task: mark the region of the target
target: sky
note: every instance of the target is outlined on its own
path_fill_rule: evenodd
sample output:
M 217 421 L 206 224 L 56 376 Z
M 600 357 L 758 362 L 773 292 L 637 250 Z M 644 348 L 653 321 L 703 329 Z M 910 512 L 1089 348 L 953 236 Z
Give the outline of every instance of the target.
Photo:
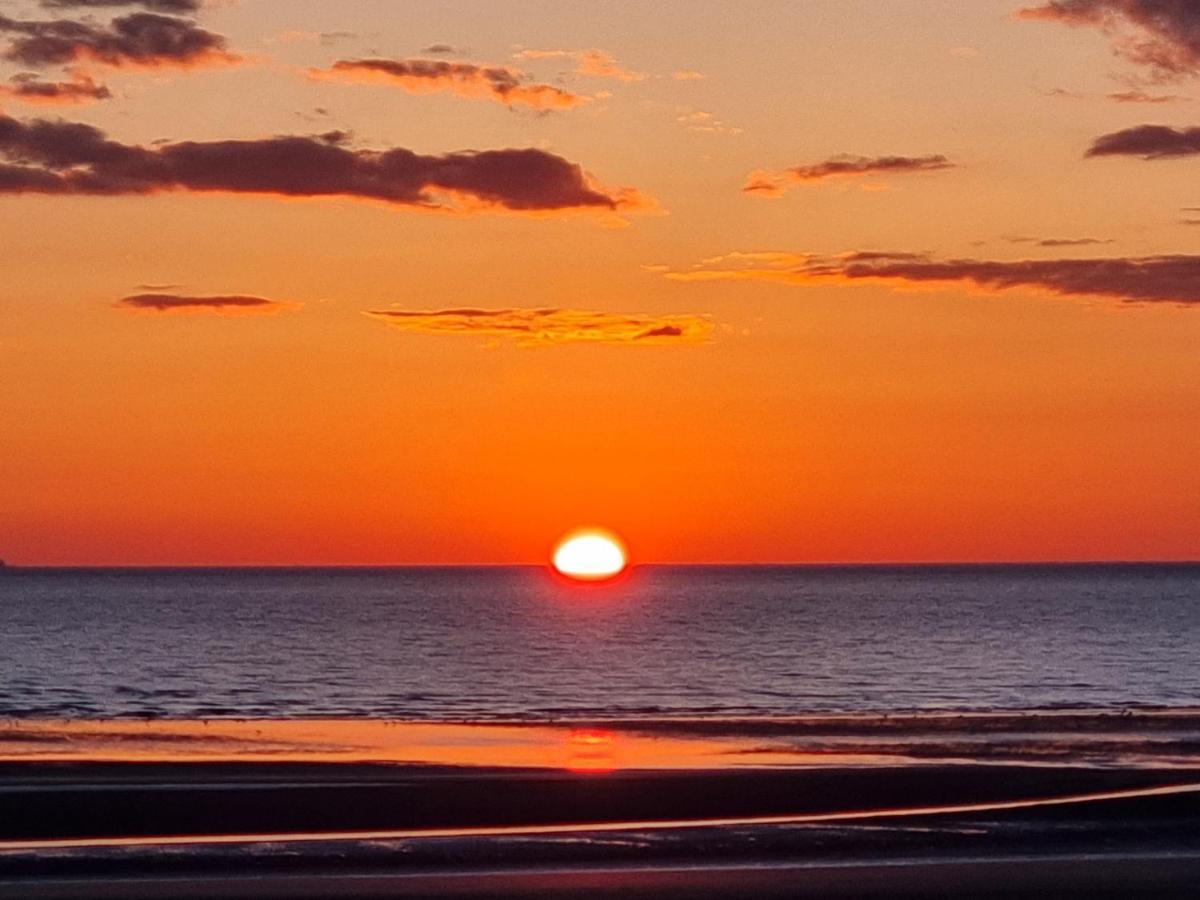
M 391 2 L 387 0 L 0 0 L 0 558 L 27 565 L 541 564 L 565 531 L 599 525 L 622 535 L 635 562 L 876 562 L 1200 559 L 1200 186 L 1200 6 L 1190 0 L 897 0 L 893 2 Z

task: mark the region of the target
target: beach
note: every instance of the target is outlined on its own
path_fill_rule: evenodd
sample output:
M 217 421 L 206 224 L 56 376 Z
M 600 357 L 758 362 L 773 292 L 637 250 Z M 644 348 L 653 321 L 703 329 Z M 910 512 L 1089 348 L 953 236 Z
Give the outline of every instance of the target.
M 817 896 L 848 896 L 873 880 L 894 890 L 979 885 L 980 872 L 1010 868 L 995 888 L 1040 885 L 1154 886 L 1160 895 L 1200 874 L 1200 768 L 1193 710 L 1155 712 L 799 717 L 787 720 L 445 724 L 354 721 L 10 722 L 0 739 L 0 884 L 6 896 L 59 897 L 86 883 L 88 896 L 125 896 L 134 878 L 147 896 L 313 896 L 351 888 L 360 895 L 462 896 L 500 894 L 551 896 L 568 889 L 596 896 L 695 896 L 707 886 L 771 897 L 799 879 Z M 1009 746 L 1004 759 L 965 755 L 970 736 L 989 747 Z

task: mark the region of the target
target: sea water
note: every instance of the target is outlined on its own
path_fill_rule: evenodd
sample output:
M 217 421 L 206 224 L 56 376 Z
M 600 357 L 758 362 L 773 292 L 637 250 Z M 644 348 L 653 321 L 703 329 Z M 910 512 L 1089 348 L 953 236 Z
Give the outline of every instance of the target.
M 816 712 L 1184 706 L 1200 704 L 1200 565 L 1079 566 L 737 567 L 639 567 L 618 583 L 577 586 L 536 567 L 492 568 L 109 570 L 10 570 L 0 573 L 0 717 L 358 717 L 471 720 L 698 715 L 778 715 Z

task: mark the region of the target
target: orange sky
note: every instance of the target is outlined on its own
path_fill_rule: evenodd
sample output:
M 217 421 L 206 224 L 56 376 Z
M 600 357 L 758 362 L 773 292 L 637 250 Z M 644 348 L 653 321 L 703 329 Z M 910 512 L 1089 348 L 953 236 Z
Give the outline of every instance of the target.
M 560 535 L 580 525 L 605 525 L 625 538 L 636 562 L 1200 559 L 1200 231 L 1190 179 L 1200 161 L 1200 57 L 1181 22 L 1146 23 L 1141 0 L 1086 0 L 1075 17 L 1031 0 L 983 2 L 508 3 L 483 15 L 476 3 L 210 1 L 174 16 L 147 0 L 82 11 L 0 0 L 0 382 L 0 557 L 18 564 L 355 564 L 544 562 Z M 92 35 L 69 49 L 44 39 L 66 18 L 88 24 Z M 150 28 L 186 35 L 196 52 L 153 50 Z

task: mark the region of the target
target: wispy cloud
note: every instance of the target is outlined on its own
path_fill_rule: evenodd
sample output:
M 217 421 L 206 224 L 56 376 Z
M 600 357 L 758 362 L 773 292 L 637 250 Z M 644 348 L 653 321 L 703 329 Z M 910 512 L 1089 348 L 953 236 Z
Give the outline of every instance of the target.
M 759 196 L 776 197 L 797 186 L 835 178 L 858 177 L 870 175 L 888 175 L 938 171 L 956 167 L 944 155 L 908 156 L 887 156 L 871 157 L 851 155 L 841 155 L 818 163 L 797 166 L 781 170 L 756 170 L 750 173 L 742 190 Z
M 589 102 L 589 98 L 546 84 L 530 82 L 521 71 L 505 66 L 488 66 L 472 63 L 441 60 L 364 58 L 335 61 L 330 69 L 309 69 L 310 76 L 317 79 L 391 84 L 413 94 L 443 92 L 474 99 L 490 99 L 508 106 L 523 105 L 539 110 L 568 109 Z
M 593 49 L 582 52 L 579 58 L 578 73 L 582 75 L 601 78 L 609 78 L 624 82 L 630 82 L 641 81 L 648 77 L 645 73 L 631 70 L 620 65 L 611 54 L 600 50 Z
M 988 291 L 1027 289 L 1063 296 L 1105 298 L 1134 303 L 1200 304 L 1200 255 L 999 261 L 972 259 L 939 259 L 925 253 L 860 251 L 832 257 L 774 252 L 726 255 L 712 258 L 694 269 L 665 273 L 667 279 L 684 282 L 749 281 L 796 285 L 843 284 L 878 282 L 895 284 L 941 286 L 961 284 Z
M 278 33 L 275 40 L 291 43 L 298 42 L 318 42 L 323 46 L 330 47 L 342 42 L 357 40 L 362 37 L 358 32 L 346 31 L 314 31 L 301 29 L 289 28 Z
M 710 340 L 714 324 L 705 317 L 687 314 L 661 316 L 615 313 L 565 308 L 518 308 L 496 309 L 453 308 L 427 311 L 371 310 L 366 315 L 386 322 L 394 328 L 412 334 L 475 336 L 497 341 L 509 341 L 519 346 L 528 347 L 581 343 L 634 346 L 675 346 L 704 344 Z
M 730 125 L 710 112 L 701 110 L 690 110 L 684 107 L 682 112 L 676 117 L 676 121 L 685 127 L 689 131 L 706 133 L 729 134 L 736 135 L 742 133 L 742 128 Z
M 1083 100 L 1088 99 L 1095 95 L 1060 87 L 1054 87 L 1038 91 L 1038 93 L 1048 97 L 1056 97 L 1075 100 Z
M 1160 104 L 1176 102 L 1187 102 L 1192 99 L 1186 96 L 1171 94 L 1149 94 L 1141 90 L 1134 90 L 1130 90 L 1110 93 L 1106 95 L 1108 99 L 1120 103 L 1147 104 Z
M 299 308 L 299 304 L 290 301 L 276 300 L 250 295 L 231 295 L 189 296 L 158 292 L 134 294 L 123 298 L 116 303 L 116 307 L 130 310 L 157 313 L 209 313 L 229 315 L 270 314 Z
M 318 33 L 318 40 L 324 46 L 332 46 L 341 42 L 352 41 L 358 39 L 363 36 L 356 32 L 341 30 L 327 31 Z
M 535 60 L 561 58 L 573 60 L 575 64 L 575 73 L 583 76 L 612 79 L 624 82 L 634 82 L 641 81 L 649 77 L 646 73 L 632 70 L 620 65 L 609 52 L 595 48 L 575 50 L 553 49 L 526 49 L 514 54 L 514 59 Z
M 148 195 L 168 191 L 215 192 L 296 197 L 349 197 L 424 210 L 458 212 L 502 210 L 524 213 L 576 210 L 635 212 L 654 209 L 653 201 L 630 188 L 613 190 L 600 187 L 579 165 L 540 149 L 508 149 L 423 156 L 407 149 L 365 150 L 344 146 L 345 132 L 333 132 L 323 137 L 279 137 L 245 140 L 165 142 L 152 147 L 119 143 L 91 125 L 61 121 L 19 120 L 0 113 L 0 161 L 0 194 Z
M 1101 245 L 1114 243 L 1113 239 L 1102 239 L 1091 237 L 1067 238 L 1042 238 L 1023 236 L 1005 236 L 1004 240 L 1010 243 L 1019 244 L 1030 244 L 1041 247 L 1050 248 L 1056 248 L 1082 246 Z
M 704 74 L 696 70 L 678 69 L 673 71 L 671 77 L 677 81 L 698 81 L 707 78 Z
M 1021 9 L 1017 14 L 1019 18 L 1057 22 L 1072 26 L 1085 26 L 1098 28 L 1111 38 L 1115 53 L 1133 63 L 1147 68 L 1156 81 L 1169 81 L 1200 73 L 1200 6 L 1192 0 L 1051 0 L 1043 5 Z
M 1099 94 L 1076 91 L 1057 87 L 1039 92 L 1044 95 L 1075 100 L 1086 100 L 1103 99 L 1122 104 L 1142 104 L 1157 105 L 1180 102 L 1191 102 L 1193 98 L 1187 96 L 1175 94 L 1151 94 L 1139 89 L 1131 89 L 1103 94 Z

